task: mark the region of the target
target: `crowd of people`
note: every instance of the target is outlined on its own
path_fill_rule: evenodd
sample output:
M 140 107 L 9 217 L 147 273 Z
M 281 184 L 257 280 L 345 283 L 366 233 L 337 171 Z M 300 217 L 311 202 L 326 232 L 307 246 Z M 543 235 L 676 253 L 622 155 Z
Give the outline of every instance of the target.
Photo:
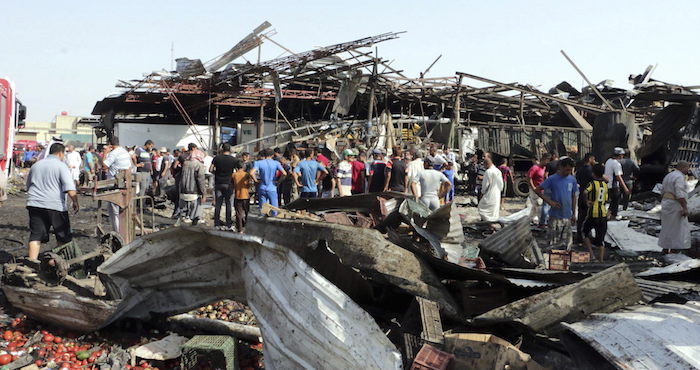
M 454 200 L 457 163 L 454 153 L 432 146 L 425 153 L 417 147 L 393 147 L 389 154 L 379 148 L 367 151 L 351 142 L 338 157 L 334 151 L 304 143 L 281 150 L 263 149 L 254 158 L 247 152 L 233 153 L 229 144 L 220 145 L 215 156 L 208 155 L 193 143 L 187 147 L 170 151 L 166 148 L 157 149 L 153 140 L 146 140 L 141 147 L 121 147 L 118 138 L 113 138 L 108 144 L 79 151 L 73 146 L 54 141 L 35 157 L 27 180 L 28 206 L 32 232 L 29 245 L 29 258 L 35 258 L 40 243 L 48 241 L 48 231 L 52 226 L 59 242 L 71 241 L 65 193 L 72 200 L 74 212 L 78 210 L 77 190 L 93 181 L 114 178 L 121 171 L 131 172 L 137 184 L 138 197 L 167 197 L 174 205 L 173 218 L 195 225 L 201 221 L 202 207 L 209 193 L 213 195 L 214 227 L 244 233 L 251 203 L 261 208 L 267 203 L 271 215 L 297 198 L 327 198 L 377 192 L 392 191 L 410 194 L 432 211 Z M 627 209 L 633 181 L 639 170 L 635 162 L 625 156 L 624 148 L 615 148 L 614 153 L 601 165 L 592 154 L 586 154 L 579 163 L 566 156 L 558 158 L 555 153 L 546 153 L 533 163 L 527 174 L 530 190 L 528 199 L 531 222 L 546 230 L 550 247 L 571 249 L 573 242 L 572 225 L 576 225 L 578 242 L 590 248 L 597 247 L 601 261 L 604 256 L 604 239 L 609 219 L 619 219 L 618 208 Z M 499 219 L 508 184 L 513 184 L 513 172 L 505 158 L 497 166 L 491 153 L 480 152 L 469 157 L 464 170 L 467 175 L 467 190 L 478 197 L 478 214 L 484 222 L 495 224 Z M 667 250 L 686 249 L 690 246 L 685 176 L 689 169 L 689 163 L 679 162 L 674 171 L 667 175 L 662 184 L 662 229 L 658 245 Z M 119 206 L 109 202 L 107 206 L 112 230 L 119 231 Z M 221 221 L 222 207 L 225 211 Z
M 547 239 L 551 248 L 563 248 L 570 250 L 573 244 L 572 225 L 576 225 L 577 242 L 587 247 L 593 256 L 593 246 L 598 248 L 598 259 L 602 261 L 605 255 L 604 242 L 608 220 L 620 220 L 619 209 L 626 210 L 629 205 L 633 183 L 639 172 L 638 164 L 626 155 L 625 149 L 616 147 L 610 157 L 602 164 L 597 162 L 595 156 L 588 152 L 578 164 L 569 157 L 558 158 L 555 153 L 547 153 L 534 162 L 527 175 L 530 187 L 528 200 L 530 207 L 530 218 L 533 224 L 547 229 Z M 690 248 L 686 185 L 686 179 L 690 166 L 688 162 L 678 162 L 674 171 L 665 176 L 662 186 L 662 227 L 658 245 L 668 252 Z

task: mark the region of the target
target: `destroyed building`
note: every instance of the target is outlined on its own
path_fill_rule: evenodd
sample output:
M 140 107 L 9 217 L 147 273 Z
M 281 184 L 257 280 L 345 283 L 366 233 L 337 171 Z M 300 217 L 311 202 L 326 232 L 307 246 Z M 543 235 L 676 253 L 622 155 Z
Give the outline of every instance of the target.
M 262 336 L 267 368 L 525 368 L 700 368 L 700 348 L 694 336 L 700 323 L 698 259 L 662 263 L 654 235 L 653 211 L 629 210 L 630 219 L 611 225 L 607 235 L 618 259 L 595 264 L 571 252 L 543 251 L 529 222 L 526 209 L 498 220 L 499 228 L 491 234 L 482 224 L 463 222 L 453 202 L 432 212 L 404 194 L 385 192 L 329 199 L 300 199 L 285 206 L 276 217 L 253 217 L 244 235 L 186 226 L 159 231 L 84 259 L 54 255 L 53 260 L 66 260 L 60 286 L 46 283 L 46 265 L 34 269 L 6 264 L 3 290 L 11 303 L 39 321 L 90 331 L 130 317 L 145 320 L 188 311 L 218 299 L 230 298 L 245 302 L 256 317 L 258 328 L 236 329 L 243 338 Z M 235 149 L 239 151 L 286 145 L 321 138 L 342 148 L 341 138 L 350 136 L 370 147 L 437 142 L 464 155 L 477 148 L 527 163 L 548 150 L 579 159 L 589 151 L 605 159 L 615 146 L 627 147 L 640 160 L 649 182 L 639 191 L 651 189 L 669 166 L 682 159 L 697 162 L 699 136 L 697 106 L 700 99 L 695 89 L 652 80 L 653 67 L 631 78 L 635 89 L 619 90 L 606 81 L 578 90 L 564 81 L 545 93 L 527 84 L 501 82 L 462 72 L 446 77 L 427 77 L 428 69 L 418 77 L 405 76 L 398 65 L 376 56 L 370 47 L 398 38 L 401 33 L 388 33 L 302 52 L 266 61 L 240 63 L 238 58 L 265 43 L 276 44 L 267 21 L 211 63 L 181 57 L 175 71 L 154 72 L 142 79 L 118 82 L 125 92 L 99 100 L 92 113 L 102 116 L 96 130 L 105 138 L 128 135 L 128 127 L 143 134 L 159 127 L 185 127 L 185 138 L 211 150 L 223 141 L 222 128 L 236 128 Z M 56 298 L 66 302 L 61 311 L 47 314 L 46 307 Z M 87 278 L 72 276 L 76 269 L 89 271 Z

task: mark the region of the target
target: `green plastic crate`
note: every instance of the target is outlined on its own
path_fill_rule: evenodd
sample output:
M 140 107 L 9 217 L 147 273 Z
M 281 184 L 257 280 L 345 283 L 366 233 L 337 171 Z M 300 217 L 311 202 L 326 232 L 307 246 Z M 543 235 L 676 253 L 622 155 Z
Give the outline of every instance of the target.
M 181 369 L 205 369 L 203 368 L 215 369 L 238 370 L 237 351 L 237 342 L 236 338 L 230 336 L 196 335 L 182 347 L 181 365 Z

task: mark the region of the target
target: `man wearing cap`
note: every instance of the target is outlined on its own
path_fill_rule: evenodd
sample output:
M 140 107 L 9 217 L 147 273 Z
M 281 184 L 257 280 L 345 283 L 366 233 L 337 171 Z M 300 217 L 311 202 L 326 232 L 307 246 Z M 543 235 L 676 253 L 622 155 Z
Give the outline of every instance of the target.
M 606 161 L 605 166 L 605 176 L 608 182 L 610 204 L 608 212 L 608 217 L 611 219 L 616 219 L 617 217 L 621 193 L 619 192 L 621 187 L 625 194 L 629 194 L 629 190 L 622 178 L 623 172 L 620 160 L 624 158 L 625 150 L 619 147 L 615 147 L 613 156 Z
M 674 171 L 665 176 L 662 185 L 661 220 L 661 231 L 659 235 L 658 244 L 660 247 L 669 251 L 676 250 L 689 249 L 691 244 L 688 216 L 689 212 L 687 202 L 688 195 L 687 192 L 686 176 L 690 168 L 689 162 L 679 161 Z
M 433 212 L 440 207 L 440 199 L 444 197 L 447 192 L 451 187 L 450 182 L 444 174 L 434 169 L 432 161 L 426 158 L 423 162 L 424 164 L 424 169 L 411 179 L 411 188 L 414 195 Z M 420 185 L 421 194 L 418 198 L 417 185 Z
M 348 196 L 352 194 L 352 183 L 353 167 L 352 163 L 356 157 L 354 151 L 350 149 L 345 149 L 342 154 L 343 154 L 344 160 L 339 163 L 337 168 L 336 177 L 338 186 L 339 196 Z

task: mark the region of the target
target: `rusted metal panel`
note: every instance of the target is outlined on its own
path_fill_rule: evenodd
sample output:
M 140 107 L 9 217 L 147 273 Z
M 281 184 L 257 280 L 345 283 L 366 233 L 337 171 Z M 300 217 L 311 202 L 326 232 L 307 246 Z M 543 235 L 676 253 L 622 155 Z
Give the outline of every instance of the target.
M 700 331 L 700 302 L 692 301 L 683 305 L 677 304 L 655 304 L 651 306 L 640 306 L 620 312 L 604 314 L 593 314 L 589 319 L 571 324 L 563 324 L 567 329 L 563 337 L 564 343 L 583 368 L 599 368 L 602 364 L 598 362 L 592 362 L 590 357 L 575 355 L 583 352 L 585 346 L 589 346 L 618 369 L 663 369 L 667 370 L 700 368 L 700 343 L 697 338 Z
M 506 322 L 515 322 L 526 326 L 536 331 L 542 331 L 560 322 L 569 322 L 579 320 L 594 312 L 612 312 L 621 308 L 638 302 L 642 296 L 641 292 L 628 268 L 623 264 L 619 264 L 574 284 L 568 285 L 522 299 L 482 314 L 474 319 L 474 324 L 485 325 Z

